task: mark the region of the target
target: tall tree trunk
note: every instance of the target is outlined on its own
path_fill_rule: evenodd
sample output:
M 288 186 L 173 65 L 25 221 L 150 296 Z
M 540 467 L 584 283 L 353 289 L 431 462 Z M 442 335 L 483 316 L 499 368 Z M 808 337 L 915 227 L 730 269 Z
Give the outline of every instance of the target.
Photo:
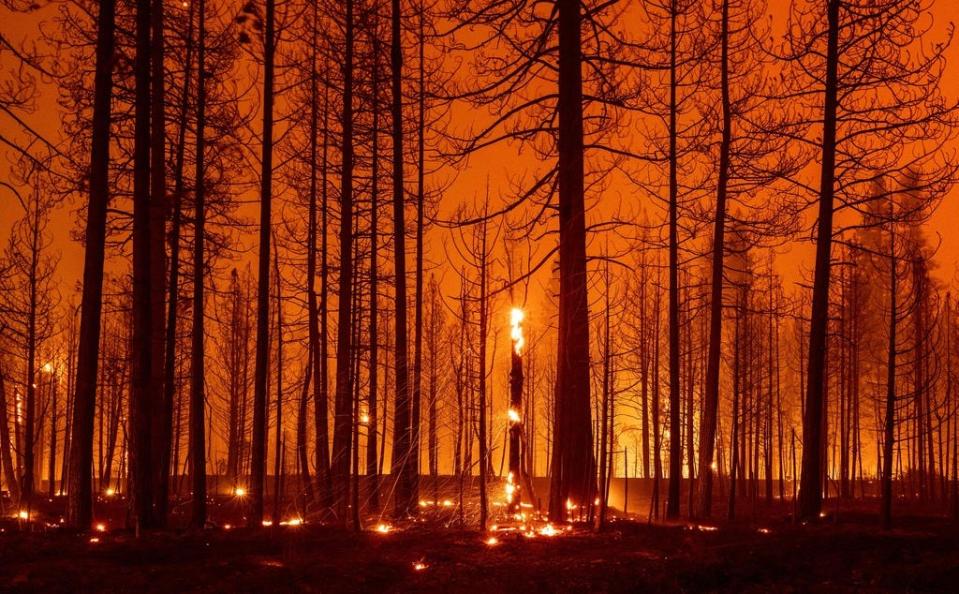
M 342 118 L 340 221 L 339 239 L 340 249 L 340 261 L 337 310 L 338 314 L 336 362 L 336 382 L 334 408 L 334 429 L 331 465 L 334 490 L 334 509 L 338 518 L 345 523 L 348 500 L 352 438 L 352 400 L 353 396 L 351 367 L 352 353 L 352 333 L 353 221 L 353 55 L 354 49 L 353 0 L 346 0 L 346 28 Z
M 307 375 L 305 380 L 303 403 L 305 405 L 311 373 L 314 381 L 314 404 L 317 409 L 321 408 L 319 397 L 320 368 L 318 361 L 320 356 L 319 341 L 319 314 L 317 301 L 316 282 L 317 264 L 316 260 L 317 240 L 317 206 L 318 110 L 318 75 L 316 62 L 318 46 L 318 3 L 313 3 L 312 8 L 310 70 L 310 112 L 309 117 L 310 149 L 310 176 L 308 218 L 307 263 L 307 305 L 309 344 L 308 351 L 309 357 Z M 307 453 L 305 409 L 298 427 L 298 451 L 303 479 L 308 498 L 312 500 L 313 496 Z
M 134 137 L 133 242 L 133 277 L 132 306 L 133 314 L 131 416 L 132 457 L 130 461 L 133 490 L 131 494 L 133 518 L 137 530 L 152 528 L 154 524 L 153 504 L 152 435 L 154 403 L 153 346 L 153 311 L 151 219 L 152 202 L 150 192 L 150 114 L 151 0 L 136 0 L 136 48 L 134 65 L 135 83 Z
M 273 161 L 273 131 L 275 28 L 275 0 L 266 0 L 266 21 L 263 41 L 264 57 L 263 122 L 261 165 L 261 187 L 258 276 L 257 315 L 252 439 L 251 448 L 251 477 L 249 493 L 251 497 L 251 505 L 247 518 L 248 527 L 262 526 L 264 506 L 264 492 L 266 453 L 267 397 L 267 378 L 269 367 L 269 310 L 270 282 L 271 216 Z
M 372 113 L 371 188 L 370 225 L 370 287 L 369 364 L 369 393 L 367 409 L 368 421 L 367 426 L 366 469 L 369 485 L 369 505 L 371 510 L 378 510 L 380 506 L 379 495 L 379 479 L 377 450 L 378 444 L 377 424 L 378 418 L 377 402 L 379 387 L 379 376 L 378 343 L 379 339 L 378 320 L 378 294 L 379 194 L 379 172 L 380 88 L 379 65 L 380 47 L 379 36 L 375 35 L 373 41 L 372 84 L 372 94 L 373 100 Z M 374 30 L 379 20 L 374 16 Z
M 12 459 L 12 448 L 9 430 L 9 424 L 6 394 L 6 376 L 1 360 L 0 363 L 0 465 L 2 465 L 3 477 L 12 500 L 20 500 L 19 483 Z
M 150 163 L 151 175 L 150 236 L 152 351 L 152 378 L 151 382 L 152 422 L 151 466 L 153 471 L 153 503 L 156 526 L 166 526 L 168 511 L 170 450 L 172 411 L 172 402 L 166 401 L 164 355 L 166 334 L 164 309 L 166 294 L 166 221 L 169 210 L 166 174 L 166 130 L 164 5 L 162 0 L 152 0 L 151 55 L 151 132 Z
M 277 246 L 273 253 L 276 308 L 276 351 L 277 355 L 276 378 L 275 425 L 274 458 L 274 468 L 272 522 L 274 527 L 279 527 L 280 517 L 283 451 L 283 331 L 282 292 L 280 271 L 278 255 L 279 250 Z
M 204 255 L 206 210 L 205 205 L 205 145 L 206 101 L 205 46 L 206 42 L 205 13 L 205 0 L 198 0 L 199 23 L 197 107 L 195 207 L 193 266 L 193 306 L 190 393 L 190 449 L 192 488 L 191 525 L 201 530 L 206 522 L 205 392 L 205 371 L 204 324 L 205 320 L 204 293 L 205 272 Z
M 48 496 L 51 500 L 55 494 L 55 487 L 56 481 L 55 474 L 57 451 L 58 397 L 58 380 L 55 370 L 50 377 L 50 408 L 51 412 L 50 429 L 50 437 L 48 459 Z
M 411 444 L 410 423 L 411 407 L 409 385 L 407 318 L 404 175 L 402 101 L 402 70 L 403 66 L 400 0 L 391 0 L 391 96 L 393 183 L 394 271 L 395 295 L 395 400 L 393 442 L 391 465 L 391 472 L 396 482 L 394 501 L 394 516 L 404 518 L 416 505 L 411 478 Z
M 39 259 L 39 227 L 36 215 L 39 208 L 39 185 L 34 190 L 35 195 L 31 210 L 26 215 L 32 219 L 29 232 L 31 236 L 30 259 L 26 290 L 28 294 L 25 373 L 24 384 L 26 390 L 24 426 L 23 430 L 24 438 L 22 446 L 23 466 L 22 483 L 20 489 L 21 500 L 28 508 L 32 503 L 36 481 L 35 473 L 36 467 L 36 452 L 39 433 L 36 420 L 38 371 L 37 366 L 37 337 L 38 293 L 37 274 Z
M 710 318 L 707 363 L 702 420 L 700 426 L 699 458 L 700 496 L 699 514 L 705 518 L 711 517 L 713 474 L 712 466 L 715 454 L 716 429 L 718 422 L 720 369 L 722 342 L 722 320 L 726 207 L 732 122 L 729 87 L 729 0 L 723 0 L 722 8 L 721 59 L 721 82 L 722 136 L 720 145 L 719 166 L 713 238 L 711 284 L 710 291 Z
M 417 107 L 417 175 L 416 216 L 416 266 L 414 300 L 414 374 L 411 413 L 412 437 L 412 467 L 411 480 L 413 487 L 412 497 L 418 500 L 421 450 L 421 430 L 420 413 L 422 394 L 422 353 L 423 331 L 423 274 L 425 175 L 425 74 L 424 53 L 425 41 L 424 20 L 425 4 L 420 0 L 418 20 L 418 84 Z
M 188 27 L 185 41 L 186 49 L 184 80 L 179 114 L 175 162 L 172 224 L 169 238 L 170 248 L 170 273 L 168 287 L 167 308 L 165 330 L 163 394 L 163 402 L 168 408 L 165 419 L 167 423 L 166 434 L 172 437 L 174 400 L 176 392 L 176 358 L 180 263 L 180 241 L 182 222 L 182 202 L 184 191 L 184 174 L 187 121 L 189 110 L 189 94 L 192 75 L 194 11 L 194 2 L 191 0 L 189 6 Z M 167 463 L 164 467 L 164 475 L 168 475 L 171 466 Z M 173 442 L 174 448 L 179 449 L 179 439 Z M 172 468 L 175 474 L 178 465 L 174 463 Z
M 892 525 L 892 488 L 893 450 L 895 419 L 896 395 L 897 319 L 897 296 L 897 265 L 895 251 L 895 233 L 894 222 L 890 221 L 890 251 L 889 260 L 890 270 L 889 277 L 890 287 L 889 322 L 886 379 L 887 384 L 886 388 L 884 434 L 882 458 L 883 464 L 881 482 L 881 518 L 883 527 L 889 529 Z
M 669 238 L 669 363 L 670 399 L 670 437 L 669 476 L 666 517 L 671 519 L 678 518 L 680 503 L 680 489 L 682 477 L 682 442 L 680 436 L 681 395 L 680 390 L 680 348 L 678 262 L 678 199 L 677 114 L 677 23 L 678 9 L 674 0 L 670 9 L 670 80 L 669 145 L 669 197 L 668 216 Z
M 827 11 L 828 30 L 824 97 L 821 169 L 816 254 L 809 342 L 807 380 L 803 429 L 802 467 L 799 500 L 799 519 L 806 521 L 817 520 L 822 508 L 823 455 L 823 412 L 826 351 L 827 345 L 829 295 L 836 150 L 836 115 L 837 111 L 839 14 L 840 0 L 829 0 Z
M 317 444 L 316 449 L 316 472 L 321 505 L 328 510 L 332 505 L 332 487 L 330 467 L 328 413 L 328 363 L 329 359 L 328 346 L 328 322 L 329 316 L 328 295 L 329 291 L 328 244 L 327 228 L 328 218 L 328 187 L 329 113 L 329 90 L 325 85 L 324 93 L 322 155 L 321 162 L 321 222 L 320 226 L 321 240 L 321 283 L 319 309 L 319 341 L 318 364 L 314 368 L 314 418 Z
M 595 490 L 594 464 L 592 449 L 589 372 L 589 328 L 587 295 L 584 166 L 581 16 L 581 5 L 577 0 L 558 0 L 559 57 L 558 108 L 559 264 L 560 278 L 554 442 L 549 509 L 549 517 L 557 522 L 566 519 L 567 500 L 581 506 L 590 501 Z

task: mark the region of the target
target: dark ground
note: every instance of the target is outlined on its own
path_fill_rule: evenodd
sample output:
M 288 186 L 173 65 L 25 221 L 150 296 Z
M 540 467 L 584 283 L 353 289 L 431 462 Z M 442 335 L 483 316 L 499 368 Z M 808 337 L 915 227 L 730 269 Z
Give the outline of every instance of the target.
M 615 520 L 604 534 L 593 534 L 582 525 L 553 537 L 497 533 L 498 545 L 486 545 L 487 534 L 444 527 L 443 522 L 429 521 L 398 528 L 385 535 L 372 531 L 358 534 L 322 525 L 285 526 L 253 532 L 237 528 L 208 530 L 201 533 L 159 533 L 138 538 L 120 529 L 86 536 L 35 527 L 31 532 L 9 518 L 0 527 L 0 587 L 3 591 L 72 592 L 103 591 L 121 592 L 410 591 L 518 592 L 571 591 L 585 592 L 672 591 L 784 592 L 805 591 L 959 591 L 959 527 L 950 521 L 930 515 L 899 515 L 897 529 L 887 533 L 877 529 L 874 511 L 849 509 L 814 526 L 794 526 L 772 512 L 765 521 L 719 525 L 716 531 L 686 524 L 667 525 Z

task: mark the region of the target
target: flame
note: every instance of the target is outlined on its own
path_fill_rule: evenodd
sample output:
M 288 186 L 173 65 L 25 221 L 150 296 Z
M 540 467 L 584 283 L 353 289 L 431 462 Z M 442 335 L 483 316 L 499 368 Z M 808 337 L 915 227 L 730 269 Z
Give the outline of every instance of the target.
M 97 523 L 95 527 L 96 531 L 101 533 L 106 531 L 106 525 L 103 523 Z
M 514 345 L 514 350 L 517 355 L 521 355 L 525 342 L 521 324 L 525 315 L 522 309 L 518 308 L 512 308 L 510 313 L 511 327 L 510 335 Z
M 521 417 L 518 411 L 512 408 L 509 408 L 507 414 L 510 424 L 515 424 L 521 422 Z
M 110 488 L 106 489 L 105 494 L 108 497 L 112 497 L 116 494 L 116 490 L 113 488 Z
M 20 510 L 17 517 L 21 520 L 27 520 L 31 517 L 30 516 L 29 512 L 25 510 Z
M 507 502 L 511 504 L 513 502 L 515 495 L 518 490 L 518 486 L 514 483 L 514 474 L 510 471 L 507 478 L 507 482 L 505 486 L 505 493 Z
M 242 497 L 246 496 L 247 492 L 246 488 L 240 487 L 236 487 L 234 490 L 234 496 L 238 497 Z
M 489 546 L 494 546 L 498 544 L 499 544 L 499 540 L 495 536 L 491 536 L 484 542 Z
M 539 530 L 539 534 L 543 536 L 552 537 L 558 535 L 559 531 L 555 529 L 551 523 L 547 523 L 544 527 Z
M 53 365 L 49 362 L 48 362 L 44 364 L 42 368 L 43 372 L 50 374 L 53 370 Z
M 100 542 L 100 539 L 97 537 L 92 537 L 88 540 L 91 544 L 95 544 Z
M 392 529 L 392 528 L 389 524 L 381 523 L 374 527 L 376 531 L 380 533 L 385 534 L 389 533 Z
M 422 571 L 428 568 L 427 564 L 421 561 L 418 561 L 413 563 L 413 569 L 416 571 Z

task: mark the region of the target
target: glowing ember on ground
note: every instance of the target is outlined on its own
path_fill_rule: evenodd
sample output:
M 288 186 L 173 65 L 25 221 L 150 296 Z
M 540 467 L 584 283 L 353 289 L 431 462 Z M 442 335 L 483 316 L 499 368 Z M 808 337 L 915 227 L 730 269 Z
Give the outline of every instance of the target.
M 285 525 L 293 527 L 301 526 L 304 522 L 301 518 L 293 518 L 285 522 Z
M 489 546 L 494 546 L 498 544 L 499 544 L 499 539 L 494 536 L 492 536 L 487 539 L 486 539 L 485 543 Z
M 427 564 L 421 561 L 418 561 L 413 563 L 413 569 L 416 571 L 422 571 L 428 568 Z
M 223 525 L 224 530 L 230 530 L 232 529 L 232 525 L 228 523 Z
M 713 532 L 719 530 L 718 526 L 700 525 L 696 525 L 693 527 L 697 530 L 705 532 Z
M 381 523 L 376 525 L 375 531 L 379 533 L 384 534 L 391 532 L 392 528 L 389 524 Z
M 88 540 L 91 544 L 95 544 L 100 542 L 100 538 L 96 537 L 92 537 Z
M 758 531 L 758 533 L 763 534 L 771 534 L 771 530 L 767 528 L 759 528 Z
M 262 522 L 262 526 L 267 527 L 269 527 L 273 525 L 273 522 L 270 520 L 263 520 Z

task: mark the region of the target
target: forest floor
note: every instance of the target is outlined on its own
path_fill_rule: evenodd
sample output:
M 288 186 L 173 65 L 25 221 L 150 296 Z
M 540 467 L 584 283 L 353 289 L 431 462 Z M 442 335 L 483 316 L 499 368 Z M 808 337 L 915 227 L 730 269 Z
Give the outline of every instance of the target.
M 813 525 L 795 526 L 779 511 L 753 515 L 752 520 L 699 525 L 616 519 L 598 535 L 583 525 L 563 526 L 554 534 L 541 523 L 534 537 L 506 530 L 485 533 L 448 527 L 449 521 L 434 517 L 379 533 L 375 525 L 360 533 L 313 523 L 279 526 L 253 531 L 226 525 L 200 532 L 149 533 L 138 538 L 128 531 L 108 529 L 83 536 L 37 525 L 28 531 L 22 521 L 7 519 L 0 523 L 0 591 L 85 592 L 262 592 L 443 591 L 528 593 L 558 591 L 598 592 L 655 591 L 795 592 L 808 591 L 929 591 L 956 592 L 959 587 L 959 527 L 940 516 L 900 513 L 896 529 L 886 532 L 876 527 L 875 505 L 859 504 Z

